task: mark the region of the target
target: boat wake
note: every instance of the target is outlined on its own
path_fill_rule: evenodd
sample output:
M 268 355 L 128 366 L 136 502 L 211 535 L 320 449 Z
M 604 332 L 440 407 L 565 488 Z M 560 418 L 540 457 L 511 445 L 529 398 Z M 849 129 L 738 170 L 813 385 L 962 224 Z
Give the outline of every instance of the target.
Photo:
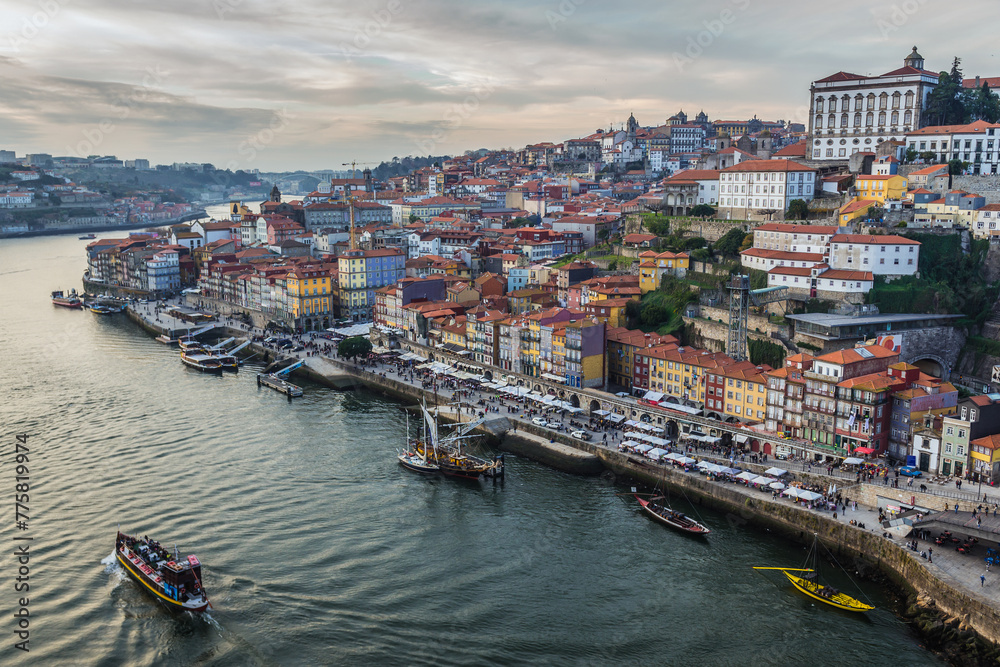
M 207 610 L 205 611 L 193 616 L 202 620 L 207 624 L 219 631 L 222 632 L 223 628 L 215 618 L 211 615 L 210 611 Z
M 113 580 L 114 586 L 116 586 L 125 580 L 127 576 L 124 570 L 119 563 L 114 552 L 113 552 L 108 556 L 100 560 L 101 564 L 105 565 L 104 572 L 109 575 L 113 575 Z

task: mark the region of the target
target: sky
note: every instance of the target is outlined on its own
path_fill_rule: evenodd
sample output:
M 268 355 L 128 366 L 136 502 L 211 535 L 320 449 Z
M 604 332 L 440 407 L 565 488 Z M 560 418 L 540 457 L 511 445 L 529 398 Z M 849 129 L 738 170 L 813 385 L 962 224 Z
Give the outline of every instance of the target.
M 477 148 L 519 147 L 542 141 L 558 142 L 624 123 L 632 112 L 642 126 L 659 125 L 681 108 L 691 116 L 703 109 L 712 119 L 806 120 L 810 82 L 838 71 L 879 74 L 896 69 L 915 44 L 931 70 L 949 69 L 953 56 L 962 57 L 965 76 L 1000 76 L 989 30 L 975 31 L 969 17 L 995 17 L 995 2 L 965 0 L 960 13 L 941 0 L 842 1 L 816 12 L 813 4 L 769 0 L 633 0 L 627 4 L 595 0 L 359 0 L 355 2 L 299 0 L 0 0 L 0 149 L 61 155 L 115 155 L 120 159 L 147 158 L 153 163 L 210 162 L 221 168 L 269 171 L 339 169 L 344 162 L 375 163 L 397 156 L 454 154 Z

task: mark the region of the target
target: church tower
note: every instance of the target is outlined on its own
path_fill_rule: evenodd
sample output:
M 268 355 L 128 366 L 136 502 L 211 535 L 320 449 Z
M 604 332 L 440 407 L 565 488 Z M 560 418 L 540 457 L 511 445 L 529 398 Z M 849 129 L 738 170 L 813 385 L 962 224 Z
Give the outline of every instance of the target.
M 276 184 L 275 184 L 272 189 L 269 197 L 269 201 L 279 203 L 281 202 L 281 194 Z
M 904 66 L 908 66 L 917 69 L 924 69 L 924 58 L 918 53 L 916 45 L 914 46 L 911 53 L 904 59 Z
M 631 114 L 627 122 L 627 139 L 631 140 L 634 143 L 639 125 L 633 114 Z
M 773 148 L 773 139 L 769 129 L 765 128 L 759 135 L 757 141 L 757 157 L 760 159 L 770 159 Z
M 731 147 L 731 138 L 728 132 L 725 130 L 719 129 L 716 140 L 716 151 L 719 152 Z

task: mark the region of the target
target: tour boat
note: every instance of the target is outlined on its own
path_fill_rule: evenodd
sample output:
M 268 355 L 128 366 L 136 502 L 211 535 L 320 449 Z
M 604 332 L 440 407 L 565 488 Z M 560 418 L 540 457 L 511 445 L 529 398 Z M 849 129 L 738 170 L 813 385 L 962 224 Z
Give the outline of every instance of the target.
M 646 500 L 635 495 L 642 509 L 656 521 L 690 534 L 697 535 L 708 535 L 711 531 L 707 527 L 682 513 L 663 505 L 652 502 L 661 498 Z
M 117 560 L 135 580 L 169 608 L 179 611 L 204 612 L 210 605 L 207 595 L 202 586 L 202 574 L 200 560 L 194 555 L 189 555 L 182 561 L 176 553 L 173 557 L 157 542 L 146 537 L 131 536 L 118 531 L 115 550 Z
M 78 237 L 79 240 L 88 240 L 97 239 L 96 234 L 92 233 L 86 235 Z
M 178 344 L 181 350 L 187 352 L 201 352 L 205 351 L 205 346 L 194 338 L 190 336 L 185 336 L 178 339 Z
M 222 368 L 221 362 L 216 358 L 210 355 L 205 354 L 181 352 L 181 361 L 186 365 L 204 372 L 221 372 Z
M 117 308 L 103 304 L 96 303 L 89 306 L 90 311 L 96 314 L 103 315 L 108 315 L 113 314 L 120 311 Z
M 237 371 L 239 367 L 239 360 L 235 355 L 227 354 L 212 354 L 212 356 L 219 361 L 223 370 Z
M 64 295 L 63 291 L 53 291 L 51 295 L 53 305 L 74 309 L 81 309 L 83 306 L 83 302 L 77 294 L 75 289 L 71 289 L 69 293 Z
M 797 590 L 813 599 L 845 611 L 856 612 L 865 612 L 875 609 L 873 605 L 867 604 L 846 594 L 831 586 L 820 583 L 816 580 L 816 567 L 818 563 L 818 535 L 814 535 L 814 542 L 806 559 L 806 564 L 813 567 L 794 568 L 780 567 L 754 567 L 755 570 L 776 570 L 782 572 Z M 792 574 L 794 572 L 806 573 L 802 575 Z

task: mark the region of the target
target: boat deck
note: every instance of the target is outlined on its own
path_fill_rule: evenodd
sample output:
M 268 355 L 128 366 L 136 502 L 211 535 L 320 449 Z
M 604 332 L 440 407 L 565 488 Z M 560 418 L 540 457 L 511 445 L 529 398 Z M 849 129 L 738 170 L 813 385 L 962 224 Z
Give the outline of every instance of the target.
M 267 374 L 259 373 L 257 377 L 258 386 L 266 386 L 285 394 L 290 397 L 302 397 L 303 391 L 300 387 L 272 374 Z

